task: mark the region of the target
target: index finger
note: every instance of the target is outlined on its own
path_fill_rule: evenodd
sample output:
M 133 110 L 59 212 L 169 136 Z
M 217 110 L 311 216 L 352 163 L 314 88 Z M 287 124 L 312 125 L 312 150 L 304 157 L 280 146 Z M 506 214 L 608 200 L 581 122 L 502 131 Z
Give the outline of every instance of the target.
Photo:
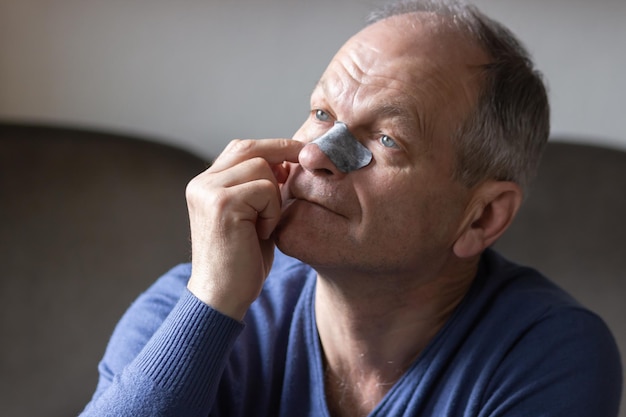
M 295 139 L 261 139 L 239 140 L 233 140 L 229 144 L 213 163 L 209 169 L 210 172 L 219 172 L 234 166 L 246 160 L 259 157 L 264 159 L 271 165 L 275 165 L 280 164 L 286 161 L 291 162 L 297 162 L 299 153 L 305 144 L 296 140 Z

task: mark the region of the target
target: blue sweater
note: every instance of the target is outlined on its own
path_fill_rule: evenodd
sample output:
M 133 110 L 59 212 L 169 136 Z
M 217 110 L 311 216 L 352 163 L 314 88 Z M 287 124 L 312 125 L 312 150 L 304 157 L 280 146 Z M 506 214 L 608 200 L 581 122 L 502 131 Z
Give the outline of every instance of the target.
M 100 379 L 92 400 L 83 412 L 82 416 L 246 416 L 289 417 L 328 416 L 324 395 L 322 357 L 314 316 L 315 272 L 305 265 L 277 251 L 272 271 L 259 298 L 254 302 L 242 323 L 231 319 L 203 304 L 186 289 L 191 265 L 181 265 L 168 272 L 135 301 L 117 325 L 99 368 Z M 482 259 L 478 274 L 465 298 L 442 329 L 370 415 L 383 417 L 406 416 L 435 417 L 616 417 L 618 410 L 622 376 L 619 356 L 614 340 L 603 322 L 534 270 L 509 263 L 494 252 L 487 250 Z

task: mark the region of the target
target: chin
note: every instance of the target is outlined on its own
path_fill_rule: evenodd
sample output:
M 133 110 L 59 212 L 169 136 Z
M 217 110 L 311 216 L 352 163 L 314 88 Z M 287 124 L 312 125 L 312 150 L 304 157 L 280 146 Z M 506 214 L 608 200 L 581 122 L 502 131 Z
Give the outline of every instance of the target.
M 353 223 L 348 219 L 319 205 L 303 201 L 296 201 L 285 207 L 282 217 L 274 232 L 274 239 L 277 247 L 285 254 L 300 260 L 312 266 L 320 266 L 341 265 L 359 251 L 355 245 Z
M 306 254 L 307 252 L 312 253 L 311 248 L 318 247 L 319 243 L 315 241 L 309 233 L 304 233 L 303 229 L 292 222 L 281 221 L 274 233 L 275 244 L 284 254 L 301 260 L 305 262 Z
M 275 243 L 279 250 L 285 254 L 310 265 L 316 265 L 325 264 L 332 260 L 332 253 L 338 252 L 333 250 L 332 243 L 336 243 L 336 238 L 330 237 L 321 230 L 313 228 L 310 224 L 304 225 L 293 222 L 281 222 L 274 234 Z

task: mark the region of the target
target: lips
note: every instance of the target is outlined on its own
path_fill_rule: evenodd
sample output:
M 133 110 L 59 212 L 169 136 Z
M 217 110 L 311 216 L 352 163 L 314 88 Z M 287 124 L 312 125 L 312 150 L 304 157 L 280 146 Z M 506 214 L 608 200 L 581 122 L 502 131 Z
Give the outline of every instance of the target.
M 346 204 L 336 196 L 341 195 L 336 190 L 332 189 L 326 184 L 314 185 L 310 182 L 303 183 L 295 178 L 291 178 L 282 188 L 283 211 L 296 202 L 301 202 L 313 205 L 343 217 L 347 217 L 346 212 Z
M 295 203 L 300 202 L 310 204 L 331 212 L 340 215 L 337 211 L 331 208 L 328 202 L 315 198 L 307 196 L 292 195 L 292 196 L 284 201 L 283 206 L 283 210 Z

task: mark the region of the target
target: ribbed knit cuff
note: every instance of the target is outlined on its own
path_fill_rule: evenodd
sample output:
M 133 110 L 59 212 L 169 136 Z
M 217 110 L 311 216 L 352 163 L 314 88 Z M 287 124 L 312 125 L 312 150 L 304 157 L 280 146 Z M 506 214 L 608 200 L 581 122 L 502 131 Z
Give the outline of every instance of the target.
M 242 323 L 222 314 L 203 303 L 186 289 L 180 300 L 159 329 L 137 358 L 136 365 L 159 387 L 172 395 L 171 399 L 175 402 L 181 401 L 188 409 L 201 409 L 215 394 L 218 382 L 234 343 L 244 326 Z

